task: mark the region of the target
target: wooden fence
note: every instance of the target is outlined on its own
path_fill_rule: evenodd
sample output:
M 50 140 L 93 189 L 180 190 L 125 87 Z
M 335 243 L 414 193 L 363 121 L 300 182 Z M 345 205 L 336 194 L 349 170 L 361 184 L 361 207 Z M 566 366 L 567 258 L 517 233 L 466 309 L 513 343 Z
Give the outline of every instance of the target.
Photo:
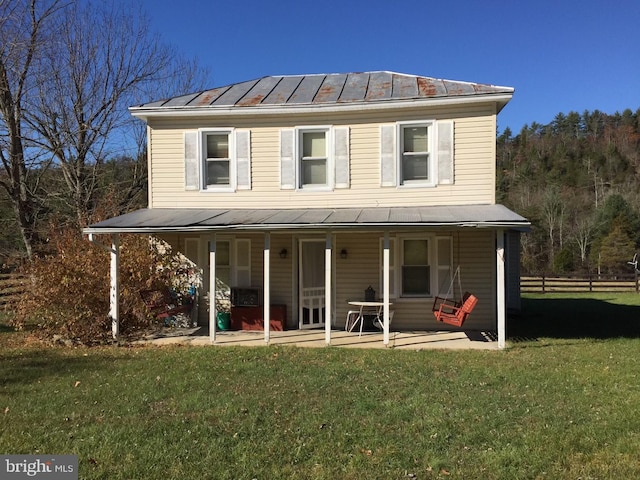
M 638 275 L 596 275 L 585 277 L 560 277 L 556 276 L 526 277 L 521 277 L 520 284 L 522 293 L 574 293 L 597 292 L 640 292 Z
M 0 309 L 10 309 L 12 304 L 16 302 L 21 294 L 26 290 L 27 277 L 24 275 L 12 273 L 14 274 L 0 274 Z

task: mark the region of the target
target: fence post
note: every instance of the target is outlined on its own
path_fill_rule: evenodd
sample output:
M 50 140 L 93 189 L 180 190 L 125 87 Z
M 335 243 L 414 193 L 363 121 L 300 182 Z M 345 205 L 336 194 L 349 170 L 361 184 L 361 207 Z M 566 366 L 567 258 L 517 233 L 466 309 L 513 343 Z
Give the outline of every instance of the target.
M 638 280 L 639 280 L 638 270 L 636 268 L 635 271 L 635 287 L 636 293 L 640 293 L 640 288 Z
M 589 273 L 589 292 L 592 292 L 593 290 L 593 286 L 592 277 L 591 273 Z
M 542 278 L 542 292 L 543 294 L 546 293 L 545 288 L 545 276 L 543 273 Z

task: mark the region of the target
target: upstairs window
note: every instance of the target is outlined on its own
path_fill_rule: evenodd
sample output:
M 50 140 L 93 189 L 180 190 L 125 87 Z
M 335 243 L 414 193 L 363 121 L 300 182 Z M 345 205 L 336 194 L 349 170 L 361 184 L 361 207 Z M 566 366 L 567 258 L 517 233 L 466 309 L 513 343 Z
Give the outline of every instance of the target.
M 280 130 L 280 187 L 284 190 L 315 190 L 328 191 L 334 189 L 350 188 L 350 128 L 346 126 L 302 126 L 304 127 L 286 128 Z
M 328 130 L 300 130 L 299 139 L 299 188 L 312 187 L 325 187 L 329 185 L 328 164 Z
M 431 124 L 420 124 L 416 125 L 400 125 L 401 134 L 400 137 L 401 142 L 400 149 L 401 154 L 400 163 L 400 172 L 401 184 L 406 185 L 406 184 L 425 183 L 431 182 L 431 144 L 430 140 L 431 136 Z
M 423 120 L 421 121 L 401 122 L 380 125 L 380 186 L 385 187 L 434 187 L 440 185 L 454 185 L 454 120 Z
M 203 145 L 205 164 L 205 187 L 230 187 L 231 173 L 230 132 L 204 132 Z
M 196 191 L 228 192 L 251 189 L 251 132 L 247 129 L 219 128 L 215 129 L 201 129 L 197 131 L 184 131 L 184 164 L 185 190 Z

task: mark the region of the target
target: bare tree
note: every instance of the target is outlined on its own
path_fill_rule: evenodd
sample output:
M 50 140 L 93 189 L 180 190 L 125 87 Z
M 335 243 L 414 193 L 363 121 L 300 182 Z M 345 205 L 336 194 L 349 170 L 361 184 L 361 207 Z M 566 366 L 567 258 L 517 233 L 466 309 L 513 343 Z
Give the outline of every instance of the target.
M 33 256 L 33 246 L 37 239 L 36 224 L 38 213 L 38 203 L 36 194 L 38 186 L 38 175 L 43 171 L 42 152 L 30 144 L 24 132 L 24 108 L 31 90 L 34 86 L 34 78 L 39 67 L 39 52 L 51 37 L 50 22 L 63 5 L 61 1 L 39 2 L 35 0 L 0 0 L 0 160 L 3 171 L 0 177 L 0 184 L 6 191 L 13 207 L 28 258 Z
M 140 122 L 129 115 L 126 107 L 163 96 L 170 96 L 200 90 L 208 74 L 193 60 L 185 60 L 149 30 L 149 22 L 141 10 L 127 0 L 93 4 L 83 0 L 0 0 L 0 167 L 0 185 L 5 190 L 14 210 L 28 258 L 32 256 L 42 209 L 65 203 L 78 225 L 84 225 L 101 192 L 97 191 L 103 164 L 107 159 L 129 158 L 130 175 L 126 184 L 118 186 L 120 208 L 124 209 L 144 189 L 147 174 L 145 148 Z M 48 175 L 47 182 L 39 182 L 42 174 Z M 56 187 L 56 178 L 62 184 L 62 188 Z
M 27 120 L 37 135 L 35 142 L 53 156 L 63 175 L 66 194 L 63 199 L 75 214 L 78 225 L 84 225 L 94 206 L 99 167 L 114 152 L 120 156 L 127 129 L 131 129 L 132 118 L 126 109 L 138 99 L 140 93 L 159 83 L 170 83 L 179 71 L 177 65 L 181 63 L 172 50 L 161 43 L 159 38 L 149 31 L 148 22 L 142 11 L 114 3 L 98 4 L 78 2 L 65 9 L 65 15 L 59 17 L 56 27 L 57 39 L 49 44 L 43 57 L 42 79 L 38 83 L 38 94 L 26 115 Z M 146 181 L 146 169 L 136 171 L 127 196 L 134 195 L 140 188 L 141 180 Z M 138 151 L 135 156 L 143 158 Z
M 556 239 L 558 235 L 562 236 L 562 226 L 564 222 L 565 206 L 561 198 L 559 189 L 556 185 L 551 185 L 544 194 L 542 201 L 542 216 L 546 229 L 548 237 L 549 255 L 549 267 L 552 268 L 556 252 Z M 559 244 L 562 245 L 562 239 Z
M 590 246 L 593 240 L 594 229 L 594 222 L 592 217 L 576 217 L 574 220 L 574 237 L 580 253 L 581 262 L 584 267 L 587 261 L 587 254 Z

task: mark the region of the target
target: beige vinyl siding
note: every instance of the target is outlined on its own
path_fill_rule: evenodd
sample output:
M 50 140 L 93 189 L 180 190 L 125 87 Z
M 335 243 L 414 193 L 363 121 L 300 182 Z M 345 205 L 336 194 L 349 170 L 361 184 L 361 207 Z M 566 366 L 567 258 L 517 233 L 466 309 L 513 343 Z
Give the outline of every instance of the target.
M 291 235 L 285 234 L 272 234 L 270 240 L 270 304 L 275 305 L 287 305 L 287 328 L 292 329 L 297 328 L 297 313 L 294 309 L 293 286 L 292 279 L 294 260 Z M 255 234 L 251 237 L 251 266 L 252 286 L 260 288 L 261 299 L 263 294 L 264 280 L 264 234 Z M 280 258 L 279 253 L 284 247 L 288 251 L 286 259 Z M 246 238 L 244 235 L 237 238 Z
M 151 158 L 150 176 L 151 207 L 212 208 L 221 205 L 238 208 L 288 208 L 303 204 L 309 207 L 342 207 L 421 205 L 488 204 L 495 202 L 495 107 L 491 104 L 401 112 L 393 111 L 340 114 L 320 114 L 314 117 L 289 115 L 284 117 L 264 116 L 206 119 L 150 120 L 149 139 Z M 432 187 L 380 187 L 380 125 L 403 121 L 426 120 L 454 119 L 455 184 Z M 322 125 L 346 126 L 350 127 L 350 188 L 318 192 L 287 190 L 280 190 L 280 129 L 301 126 Z M 251 132 L 251 152 L 252 190 L 230 192 L 184 191 L 184 131 L 216 127 L 250 128 Z
M 437 232 L 437 235 L 451 235 L 453 240 L 453 270 L 460 264 L 461 270 L 461 284 L 463 291 L 469 291 L 478 297 L 479 302 L 463 328 L 470 330 L 496 330 L 495 311 L 495 265 L 494 232 L 489 230 L 472 230 L 474 231 Z M 347 311 L 355 308 L 348 305 L 348 300 L 364 300 L 364 289 L 370 285 L 375 289 L 377 298 L 382 296 L 382 285 L 380 285 L 380 240 L 382 233 L 355 233 L 338 235 L 336 243 L 336 254 L 344 247 L 348 252 L 348 259 L 336 258 L 336 325 L 340 328 L 344 327 Z M 436 321 L 432 311 L 433 299 L 400 298 L 392 299 L 394 314 L 392 330 L 446 330 L 454 328 Z M 462 296 L 456 285 L 454 292 L 456 297 Z M 397 234 L 392 234 L 391 238 L 395 238 Z M 434 291 L 440 286 L 434 285 Z
M 496 330 L 495 300 L 496 296 L 496 280 L 495 231 L 474 229 L 448 232 L 423 230 L 426 235 L 451 236 L 453 243 L 453 270 L 459 265 L 461 269 L 461 285 L 463 292 L 458 292 L 457 283 L 454 289 L 454 297 L 458 297 L 466 290 L 478 296 L 479 302 L 464 326 L 465 330 Z M 344 328 L 347 312 L 355 307 L 348 305 L 348 300 L 363 300 L 365 290 L 371 285 L 379 299 L 383 296 L 380 281 L 381 255 L 380 244 L 383 232 L 336 233 L 334 245 L 334 327 L 340 329 Z M 297 235 L 287 233 L 271 234 L 271 262 L 270 285 L 271 304 L 287 304 L 287 325 L 289 329 L 298 329 L 297 294 Z M 400 298 L 392 299 L 394 314 L 392 330 L 446 330 L 454 328 L 436 321 L 432 311 L 433 299 Z M 260 289 L 261 297 L 264 283 L 263 259 L 264 245 L 264 233 L 240 233 L 236 236 L 220 235 L 219 240 L 251 239 L 251 286 Z M 208 287 L 208 237 L 203 234 L 200 238 L 200 267 L 203 271 L 204 285 L 201 291 L 198 316 L 200 326 L 208 324 L 208 309 L 206 298 Z M 177 251 L 182 250 L 186 236 L 171 235 L 162 237 Z M 287 259 L 280 258 L 279 253 L 282 248 L 287 248 Z M 341 258 L 339 252 L 344 248 L 347 252 L 347 258 Z M 432 285 L 434 292 L 443 285 Z M 400 234 L 392 233 L 390 238 L 397 238 Z M 321 234 L 313 238 L 322 238 Z M 448 284 L 442 288 L 448 289 Z
M 336 328 L 344 328 L 347 311 L 352 310 L 357 310 L 357 307 L 347 305 L 349 300 L 364 300 L 365 290 L 370 286 L 375 290 L 377 298 L 382 296 L 382 288 L 379 284 L 379 271 L 380 266 L 379 243 L 380 234 L 364 233 L 346 234 L 337 235 L 336 242 L 335 303 Z M 347 250 L 348 254 L 346 259 L 342 259 L 339 254 L 343 248 Z
M 150 177 L 151 207 L 157 207 L 159 202 L 164 206 L 178 206 L 165 203 L 169 197 L 182 196 L 185 192 L 184 167 L 184 130 L 180 129 L 163 130 L 161 134 L 151 128 L 149 142 L 151 154 Z

